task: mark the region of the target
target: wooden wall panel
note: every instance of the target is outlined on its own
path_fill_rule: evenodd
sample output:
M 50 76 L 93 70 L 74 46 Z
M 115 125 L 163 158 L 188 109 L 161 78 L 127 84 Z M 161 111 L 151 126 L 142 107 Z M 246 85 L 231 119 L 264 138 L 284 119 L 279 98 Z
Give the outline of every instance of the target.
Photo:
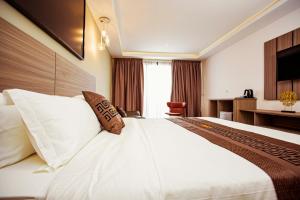
M 294 46 L 299 45 L 300 45 L 300 28 L 299 28 L 293 31 L 293 44 Z M 300 80 L 294 80 L 293 83 L 293 88 L 296 93 L 298 97 L 299 100 L 300 98 Z
M 95 91 L 95 77 L 82 70 L 54 52 L 42 44 L 20 30 L 16 28 L 1 18 L 0 19 L 0 90 L 12 88 L 18 88 L 42 93 L 66 96 L 74 96 L 80 94 L 82 90 L 86 90 Z
M 300 80 L 294 80 L 293 83 L 293 91 L 296 92 L 298 99 L 299 101 L 300 99 Z
M 293 46 L 293 32 L 288 32 L 290 33 L 287 33 L 278 37 L 277 40 L 277 51 L 279 51 L 289 48 Z
M 277 52 L 291 47 L 293 46 L 293 32 L 289 32 L 277 38 Z M 287 80 L 285 81 L 278 81 L 277 84 L 277 99 L 279 99 L 281 93 L 287 90 L 292 90 L 292 84 L 293 84 L 291 80 Z
M 74 65 L 61 56 L 57 54 L 56 55 L 56 73 L 55 90 L 55 94 L 57 95 L 70 96 L 80 95 L 83 90 L 95 91 L 96 81 L 95 77 L 86 72 L 78 67 Z
M 264 98 L 267 100 L 275 100 L 276 98 L 276 87 L 277 89 L 276 82 L 276 50 L 277 52 L 276 45 L 276 39 L 274 39 L 269 41 L 264 44 L 264 63 L 265 67 L 264 76 Z
M 0 19 L 0 90 L 12 88 L 18 88 L 49 94 L 54 94 L 55 63 L 55 53 L 51 50 L 20 30 L 16 28 L 1 18 Z
M 300 28 L 299 28 L 293 31 L 293 45 L 295 46 L 300 44 Z
M 276 73 L 277 69 L 276 58 L 276 52 L 289 48 L 293 46 L 300 45 L 300 28 L 299 28 L 287 33 L 267 42 L 266 41 L 264 45 L 265 51 L 264 55 L 265 61 L 265 71 L 264 78 L 265 76 L 264 85 L 264 95 L 266 100 L 274 100 L 279 99 L 281 93 L 286 90 L 292 90 L 296 92 L 298 97 L 300 98 L 300 80 L 296 80 L 292 81 L 291 80 L 283 81 L 277 81 Z M 275 52 L 273 51 L 275 47 Z

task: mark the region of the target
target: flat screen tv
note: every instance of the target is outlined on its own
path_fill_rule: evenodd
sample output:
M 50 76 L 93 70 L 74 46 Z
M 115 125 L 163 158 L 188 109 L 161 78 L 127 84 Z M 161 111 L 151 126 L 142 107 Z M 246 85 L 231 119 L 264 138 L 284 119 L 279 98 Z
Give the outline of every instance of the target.
M 292 47 L 279 52 L 277 52 L 277 81 L 289 80 L 293 80 L 300 79 L 300 45 L 298 45 L 293 47 Z
M 42 29 L 62 45 L 77 57 L 80 59 L 84 59 L 84 39 L 85 17 L 85 0 L 5 0 Z

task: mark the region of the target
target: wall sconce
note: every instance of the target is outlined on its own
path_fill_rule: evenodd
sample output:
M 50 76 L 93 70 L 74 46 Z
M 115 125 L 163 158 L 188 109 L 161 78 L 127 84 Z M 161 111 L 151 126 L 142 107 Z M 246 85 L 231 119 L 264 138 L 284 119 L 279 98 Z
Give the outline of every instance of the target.
M 110 21 L 111 20 L 107 17 L 100 17 L 99 20 L 101 24 L 101 36 L 100 43 L 98 45 L 98 49 L 102 51 L 103 49 L 104 51 L 105 47 L 109 46 L 110 43 L 109 36 L 108 36 L 106 28 L 107 28 L 107 25 Z

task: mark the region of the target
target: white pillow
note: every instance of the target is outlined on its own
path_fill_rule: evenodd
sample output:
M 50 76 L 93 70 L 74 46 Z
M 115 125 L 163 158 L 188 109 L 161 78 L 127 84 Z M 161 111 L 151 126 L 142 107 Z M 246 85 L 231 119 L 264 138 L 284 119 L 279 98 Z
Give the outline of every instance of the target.
M 66 163 L 82 148 L 94 137 L 100 132 L 100 125 L 95 114 L 86 101 L 82 101 L 81 99 L 67 97 L 47 95 L 18 89 L 11 90 L 5 90 L 4 93 L 8 94 L 18 109 L 29 131 L 29 138 L 34 148 L 40 157 L 47 162 L 48 165 L 54 169 Z
M 2 93 L 0 93 L 0 106 L 6 105 L 6 103 L 4 97 Z
M 84 96 L 82 95 L 77 95 L 73 97 L 76 98 L 80 99 L 85 100 Z
M 10 98 L 6 96 L 8 95 L 3 95 L 3 93 L 0 93 L 0 106 L 8 105 L 12 105 L 14 103 L 9 99 Z
M 27 136 L 27 130 L 17 109 L 15 105 L 8 105 L 4 106 L 0 106 L 0 168 L 8 165 L 13 164 L 25 158 L 34 153 L 34 150 Z

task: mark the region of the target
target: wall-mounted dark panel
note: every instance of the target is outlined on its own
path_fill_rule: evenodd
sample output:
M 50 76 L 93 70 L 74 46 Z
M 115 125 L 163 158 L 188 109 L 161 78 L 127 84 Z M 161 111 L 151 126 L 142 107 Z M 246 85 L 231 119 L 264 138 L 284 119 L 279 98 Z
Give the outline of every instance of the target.
M 85 0 L 19 0 L 7 0 L 7 2 L 13 6 L 37 25 L 51 36 L 72 53 L 80 59 L 84 59 L 84 39 L 85 17 Z

